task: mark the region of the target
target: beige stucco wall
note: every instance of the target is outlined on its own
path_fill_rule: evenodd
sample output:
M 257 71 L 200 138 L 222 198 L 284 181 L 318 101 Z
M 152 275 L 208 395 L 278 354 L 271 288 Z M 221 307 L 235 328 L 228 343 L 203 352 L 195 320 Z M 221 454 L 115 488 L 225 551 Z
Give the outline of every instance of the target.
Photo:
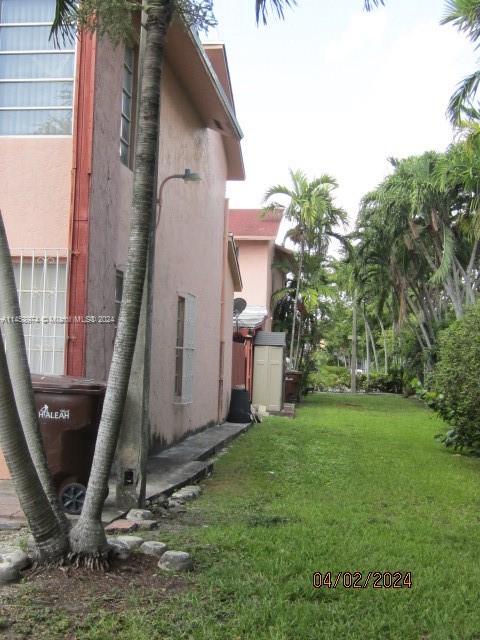
M 270 241 L 260 241 L 236 240 L 239 250 L 238 256 L 243 285 L 242 293 L 242 297 L 246 300 L 248 305 L 255 306 L 263 306 L 268 308 L 269 304 L 269 298 L 268 293 L 271 288 L 269 267 L 270 263 Z
M 0 137 L 0 208 L 6 224 L 7 235 L 11 248 L 49 249 L 53 248 L 64 249 L 68 248 L 68 238 L 70 215 L 71 174 L 72 162 L 72 137 Z
M 187 167 L 201 174 L 202 182 L 186 183 L 180 180 L 170 180 L 164 191 L 162 215 L 157 234 L 153 328 L 151 396 L 151 425 L 156 445 L 170 443 L 187 432 L 217 421 L 218 391 L 223 240 L 223 224 L 226 172 L 226 161 L 221 135 L 204 128 L 183 90 L 166 66 L 162 85 L 161 132 L 159 159 L 159 180 L 173 173 L 181 173 Z M 102 42 L 98 46 L 91 211 L 90 216 L 90 258 L 88 284 L 88 313 L 112 315 L 114 309 L 115 267 L 125 265 L 128 234 L 128 221 L 131 199 L 132 173 L 120 163 L 117 146 L 110 142 L 119 138 L 122 50 L 112 51 L 108 43 Z M 196 295 L 197 312 L 192 404 L 180 405 L 174 403 L 174 388 L 177 298 L 182 292 Z M 87 350 L 87 376 L 106 377 L 112 351 L 113 327 L 93 325 L 88 327 Z M 118 118 L 112 107 L 118 104 Z M 231 339 L 226 345 L 226 353 L 231 347 Z M 225 362 L 226 374 L 232 367 Z

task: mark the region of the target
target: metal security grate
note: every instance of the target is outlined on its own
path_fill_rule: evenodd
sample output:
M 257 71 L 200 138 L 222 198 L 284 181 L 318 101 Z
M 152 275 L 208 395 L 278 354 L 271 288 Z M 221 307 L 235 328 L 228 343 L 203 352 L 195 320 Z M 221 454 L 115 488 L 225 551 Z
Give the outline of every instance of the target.
M 68 250 L 62 249 L 46 249 L 41 251 L 32 249 L 13 249 L 11 252 L 20 305 L 21 315 L 29 364 L 32 373 L 60 375 L 64 373 L 64 363 L 68 320 L 66 316 L 67 308 L 67 291 L 69 260 Z

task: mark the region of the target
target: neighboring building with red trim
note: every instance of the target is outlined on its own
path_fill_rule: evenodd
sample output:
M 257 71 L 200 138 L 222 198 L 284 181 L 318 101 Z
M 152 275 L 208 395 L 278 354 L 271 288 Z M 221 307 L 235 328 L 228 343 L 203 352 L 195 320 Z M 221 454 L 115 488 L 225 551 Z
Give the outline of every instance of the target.
M 47 38 L 56 0 L 0 2 L 0 29 L 12 50 L 0 52 L 2 59 L 0 78 L 0 203 L 15 264 L 23 315 L 69 317 L 78 321 L 34 324 L 25 329 L 32 372 L 72 375 L 106 379 L 111 359 L 115 330 L 114 321 L 119 307 L 127 250 L 129 216 L 132 198 L 133 158 L 138 87 L 138 49 L 111 46 L 108 40 L 86 35 L 56 51 Z M 231 384 L 232 294 L 241 289 L 241 278 L 228 233 L 225 193 L 226 181 L 245 179 L 240 141 L 243 136 L 236 118 L 224 45 L 203 46 L 191 30 L 176 19 L 168 32 L 161 92 L 161 116 L 158 181 L 189 168 L 202 176 L 197 184 L 174 180 L 166 186 L 157 237 L 152 350 L 151 423 L 153 441 L 165 445 L 198 428 L 223 419 L 228 411 Z M 98 322 L 83 322 L 93 316 Z

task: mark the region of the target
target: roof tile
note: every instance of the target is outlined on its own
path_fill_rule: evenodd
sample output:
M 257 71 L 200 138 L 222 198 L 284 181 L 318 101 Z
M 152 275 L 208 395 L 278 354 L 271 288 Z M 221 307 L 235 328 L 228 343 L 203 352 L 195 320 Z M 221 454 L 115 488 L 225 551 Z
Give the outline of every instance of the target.
M 229 213 L 229 231 L 237 237 L 265 237 L 265 239 L 275 239 L 277 235 L 283 215 L 283 211 L 279 210 L 271 213 L 264 214 L 263 210 L 259 209 L 231 209 Z

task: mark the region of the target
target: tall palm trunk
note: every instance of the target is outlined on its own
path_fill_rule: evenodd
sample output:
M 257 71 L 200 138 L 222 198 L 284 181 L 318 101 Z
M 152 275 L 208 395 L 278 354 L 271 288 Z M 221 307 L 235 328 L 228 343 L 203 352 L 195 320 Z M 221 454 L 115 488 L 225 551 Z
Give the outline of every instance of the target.
M 27 518 L 30 529 L 36 544 L 36 558 L 39 562 L 54 563 L 62 560 L 68 552 L 68 540 L 55 515 L 46 496 L 31 458 L 16 406 L 12 384 L 10 379 L 4 347 L 3 339 L 0 332 L 0 444 L 6 460 L 20 504 Z
M 299 264 L 295 294 L 292 324 L 291 340 L 290 345 L 290 352 L 289 357 L 292 368 L 295 368 L 294 360 L 295 338 L 295 334 L 296 316 L 297 312 L 301 277 L 303 267 L 304 251 L 304 241 L 301 242 Z
M 24 338 L 23 325 L 19 322 L 9 322 L 4 324 L 4 334 L 7 347 L 6 357 L 16 405 L 30 455 L 45 493 L 61 527 L 67 533 L 70 527 L 65 515 L 60 507 L 57 496 L 47 464 L 42 440 L 40 432 Z M 3 219 L 0 211 L 0 315 L 13 318 L 21 316 L 13 268 Z
M 384 349 L 384 370 L 385 376 L 388 372 L 388 357 L 387 338 L 385 329 L 382 321 L 380 316 L 377 314 L 376 316 L 380 326 L 382 334 Z
M 474 304 L 476 299 L 476 294 L 473 281 L 474 271 L 479 245 L 479 241 L 475 240 L 471 253 L 469 262 L 466 269 L 465 276 L 466 302 L 466 304 Z
M 369 382 L 370 378 L 370 350 L 369 346 L 370 346 L 369 340 L 368 327 L 366 316 L 364 311 L 364 320 L 365 340 L 366 362 L 366 366 L 367 382 Z
M 377 350 L 375 342 L 371 328 L 367 318 L 365 316 L 365 320 L 368 333 L 372 348 L 372 352 L 374 357 L 375 366 L 375 370 L 377 373 L 379 369 L 378 362 L 378 357 Z
M 160 91 L 163 55 L 167 31 L 172 18 L 174 0 L 163 0 L 150 5 L 147 17 L 139 118 L 135 152 L 133 207 L 130 228 L 130 237 L 122 303 L 106 393 L 89 484 L 82 513 L 71 533 L 72 552 L 80 558 L 85 557 L 88 564 L 103 563 L 108 553 L 108 547 L 101 521 L 101 513 L 108 485 L 108 481 L 120 427 L 136 340 L 146 268 L 149 242 L 149 234 L 156 196 L 155 189 L 155 170 L 159 139 Z
M 353 296 L 352 317 L 352 339 L 351 362 L 351 392 L 356 394 L 356 380 L 357 358 L 357 292 L 355 291 Z
M 299 366 L 300 358 L 301 347 L 302 337 L 302 330 L 303 326 L 301 318 L 299 319 L 298 330 L 297 345 L 295 355 L 294 365 L 294 369 L 295 369 Z

